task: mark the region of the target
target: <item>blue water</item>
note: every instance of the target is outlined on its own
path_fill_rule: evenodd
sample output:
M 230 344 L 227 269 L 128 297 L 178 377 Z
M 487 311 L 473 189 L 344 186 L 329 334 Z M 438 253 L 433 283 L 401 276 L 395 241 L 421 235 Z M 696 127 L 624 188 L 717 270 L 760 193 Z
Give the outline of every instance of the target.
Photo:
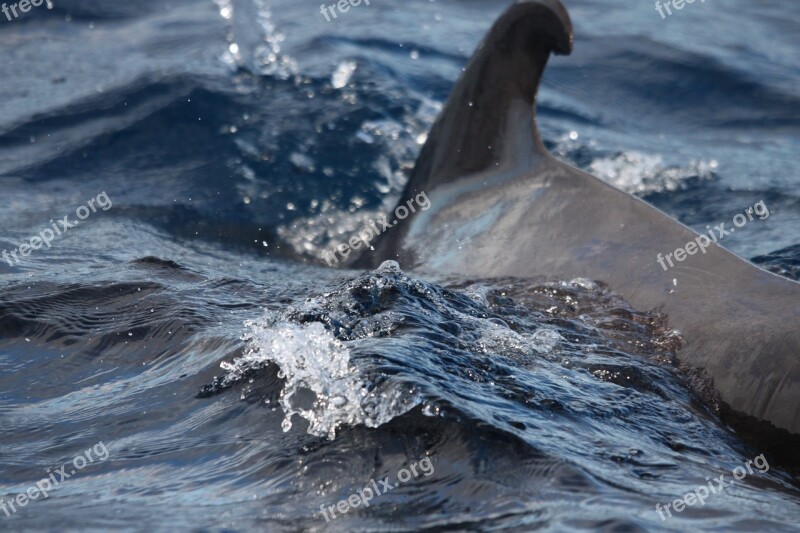
M 656 509 L 767 453 L 722 423 L 707 391 L 673 365 L 680 341 L 657 311 L 633 309 L 598 280 L 561 279 L 558 272 L 537 280 L 421 279 L 401 265 L 385 264 L 374 273 L 326 268 L 319 255 L 395 204 L 433 120 L 475 46 L 509 1 L 372 1 L 326 22 L 317 4 L 285 0 L 55 1 L 55 8 L 36 7 L 10 23 L 0 14 L 0 250 L 11 251 L 65 217 L 78 224 L 18 262 L 0 260 L 0 499 L 7 502 L 102 442 L 109 454 L 76 471 L 48 495 L 0 516 L 2 530 L 494 530 L 800 530 L 800 493 L 796 473 L 772 462 L 768 471 L 756 470 L 704 503 L 662 520 Z M 700 232 L 763 200 L 770 217 L 753 220 L 721 244 L 787 278 L 800 279 L 800 71 L 796 65 L 800 4 L 793 0 L 695 2 L 663 20 L 650 2 L 567 0 L 577 36 L 573 55 L 551 59 L 539 97 L 539 123 L 550 152 L 651 203 Z M 428 457 L 435 469 L 327 522 L 319 510 Z

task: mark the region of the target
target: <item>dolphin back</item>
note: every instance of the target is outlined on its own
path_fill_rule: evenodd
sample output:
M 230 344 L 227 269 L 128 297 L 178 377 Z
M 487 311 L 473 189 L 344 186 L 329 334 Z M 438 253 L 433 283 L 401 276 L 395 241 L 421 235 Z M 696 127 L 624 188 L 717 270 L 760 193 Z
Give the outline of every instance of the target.
M 757 268 L 642 201 L 586 173 L 555 160 L 544 148 L 536 123 L 535 96 L 550 53 L 569 54 L 573 45 L 572 29 L 566 10 L 557 0 L 541 0 L 515 3 L 492 26 L 458 81 L 430 133 L 399 204 L 425 191 L 432 207 L 401 222 L 377 241 L 375 252 L 366 254 L 356 266 L 373 267 L 386 258 L 398 260 L 405 269 L 481 277 L 532 277 L 537 276 L 582 277 L 602 281 L 638 309 L 660 309 L 686 342 L 677 355 L 685 366 L 704 372 L 724 404 L 736 413 L 800 435 L 800 284 Z M 667 268 L 658 259 L 679 248 L 696 251 L 684 261 Z

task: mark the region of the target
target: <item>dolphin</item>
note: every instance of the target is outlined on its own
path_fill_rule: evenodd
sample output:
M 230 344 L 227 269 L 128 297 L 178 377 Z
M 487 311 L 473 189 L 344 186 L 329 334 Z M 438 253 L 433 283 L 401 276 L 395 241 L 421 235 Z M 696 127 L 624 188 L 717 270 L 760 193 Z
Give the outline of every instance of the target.
M 458 80 L 425 143 L 398 205 L 406 205 L 424 191 L 431 205 L 401 221 L 375 241 L 374 250 L 358 258 L 352 266 L 373 268 L 385 260 L 395 260 L 413 273 L 454 274 L 467 276 L 529 278 L 549 275 L 600 280 L 636 308 L 664 312 L 671 327 L 679 331 L 684 341 L 676 356 L 680 362 L 712 380 L 717 399 L 736 416 L 792 438 L 800 434 L 800 284 L 761 269 L 719 246 L 707 235 L 700 235 L 648 204 L 584 172 L 556 160 L 544 147 L 536 122 L 536 93 L 550 53 L 570 55 L 574 43 L 570 17 L 559 0 L 525 0 L 512 5 L 491 27 Z M 682 262 L 670 256 L 671 269 L 658 260 L 682 247 Z

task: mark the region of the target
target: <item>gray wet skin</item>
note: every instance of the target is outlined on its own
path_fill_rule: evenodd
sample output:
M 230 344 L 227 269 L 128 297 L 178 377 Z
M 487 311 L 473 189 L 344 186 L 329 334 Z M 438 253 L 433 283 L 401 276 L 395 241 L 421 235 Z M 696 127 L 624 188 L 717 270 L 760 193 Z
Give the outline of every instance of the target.
M 800 435 L 800 284 L 760 269 L 711 242 L 702 253 L 696 245 L 694 253 L 665 271 L 655 259 L 698 240 L 698 234 L 648 204 L 552 157 L 543 147 L 535 119 L 535 95 L 550 52 L 569 55 L 574 38 L 566 9 L 556 0 L 517 2 L 500 17 L 479 46 L 448 99 L 423 148 L 399 205 L 403 205 L 425 191 L 432 207 L 416 213 L 383 235 L 372 250 L 362 255 L 353 266 L 372 267 L 387 259 L 397 259 L 403 268 L 419 273 L 456 274 L 477 277 L 531 277 L 544 275 L 602 280 L 639 310 L 661 308 L 673 328 L 679 330 L 686 343 L 677 354 L 680 360 L 709 374 L 722 400 L 735 410 Z

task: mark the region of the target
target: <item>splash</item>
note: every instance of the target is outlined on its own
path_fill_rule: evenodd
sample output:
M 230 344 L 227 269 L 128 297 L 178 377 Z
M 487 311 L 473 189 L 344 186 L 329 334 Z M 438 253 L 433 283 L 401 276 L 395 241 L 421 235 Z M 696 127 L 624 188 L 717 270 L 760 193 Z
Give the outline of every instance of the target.
M 630 151 L 617 154 L 613 156 L 594 160 L 589 167 L 588 171 L 620 189 L 633 194 L 646 194 L 654 192 L 679 190 L 687 180 L 694 177 L 709 179 L 717 166 L 716 161 L 697 161 L 693 160 L 682 166 L 666 166 L 661 156 L 646 154 L 634 151 Z
M 285 381 L 279 401 L 285 415 L 282 426 L 287 433 L 292 427 L 292 419 L 295 414 L 308 421 L 308 433 L 317 436 L 327 436 L 331 441 L 335 438 L 337 429 L 344 426 L 352 427 L 361 424 L 375 429 L 416 406 L 420 401 L 404 387 L 393 384 L 376 385 L 367 381 L 353 362 L 349 349 L 319 322 L 299 324 L 269 313 L 260 319 L 244 323 L 249 331 L 243 339 L 247 344 L 243 355 L 232 363 L 222 362 L 221 367 L 228 372 L 223 385 L 238 381 L 251 372 L 275 363 L 280 369 L 278 376 Z
M 278 399 L 285 416 L 281 427 L 289 432 L 296 414 L 307 422 L 309 434 L 334 439 L 339 429 L 361 425 L 376 428 L 422 404 L 424 414 L 441 414 L 438 405 L 457 405 L 466 412 L 471 410 L 461 397 L 467 389 L 475 410 L 470 415 L 484 417 L 484 406 L 498 389 L 514 401 L 548 401 L 564 394 L 564 375 L 581 383 L 581 390 L 595 388 L 597 393 L 610 393 L 600 383 L 614 382 L 624 386 L 648 387 L 659 381 L 648 374 L 662 372 L 660 364 L 670 364 L 673 347 L 659 317 L 624 309 L 624 303 L 591 280 L 556 281 L 490 280 L 456 282 L 448 288 L 405 275 L 395 261 L 386 261 L 377 269 L 345 282 L 342 286 L 279 312 L 269 312 L 257 320 L 247 322 L 243 355 L 221 365 L 228 374 L 205 389 L 204 396 L 245 381 L 272 364 L 279 368 L 278 377 L 284 380 Z M 613 355 L 632 346 L 642 347 L 651 363 L 621 362 Z M 597 410 L 601 407 L 579 395 L 571 400 L 582 409 Z
M 421 95 L 415 95 L 419 102 L 415 111 L 407 113 L 400 122 L 391 119 L 369 120 L 362 122 L 352 141 L 355 149 L 368 145 L 377 149 L 377 156 L 371 165 L 374 178 L 372 185 L 384 199 L 379 205 L 366 205 L 365 196 L 358 195 L 353 197 L 349 205 L 343 206 L 328 198 L 313 199 L 307 216 L 293 217 L 290 223 L 280 225 L 277 229 L 278 236 L 298 254 L 322 263 L 322 252 L 346 243 L 372 221 L 394 209 L 407 181 L 407 175 L 413 167 L 419 151 L 426 139 L 427 133 L 442 105 Z M 331 86 L 345 88 L 352 84 L 350 79 L 356 67 L 354 62 L 343 62 L 332 75 Z M 322 167 L 322 174 L 328 177 L 336 177 L 334 170 L 328 167 Z M 295 168 L 301 171 L 312 172 L 317 169 L 298 165 L 293 161 Z
M 718 167 L 718 161 L 691 160 L 680 166 L 668 165 L 660 154 L 650 154 L 632 150 L 610 154 L 599 151 L 597 140 L 591 139 L 587 141 L 579 140 L 580 136 L 578 132 L 572 131 L 555 140 L 553 151 L 556 156 L 569 164 L 576 166 L 628 193 L 641 196 L 656 192 L 680 190 L 691 178 L 712 179 Z
M 225 20 L 227 26 L 226 37 L 226 48 L 219 59 L 233 71 L 242 68 L 248 69 L 257 74 L 275 77 L 279 79 L 290 79 L 297 71 L 296 62 L 289 56 L 282 52 L 281 43 L 285 40 L 285 36 L 278 32 L 272 20 L 272 14 L 265 0 L 255 0 L 234 4 L 233 0 L 212 0 L 218 7 L 220 16 Z

